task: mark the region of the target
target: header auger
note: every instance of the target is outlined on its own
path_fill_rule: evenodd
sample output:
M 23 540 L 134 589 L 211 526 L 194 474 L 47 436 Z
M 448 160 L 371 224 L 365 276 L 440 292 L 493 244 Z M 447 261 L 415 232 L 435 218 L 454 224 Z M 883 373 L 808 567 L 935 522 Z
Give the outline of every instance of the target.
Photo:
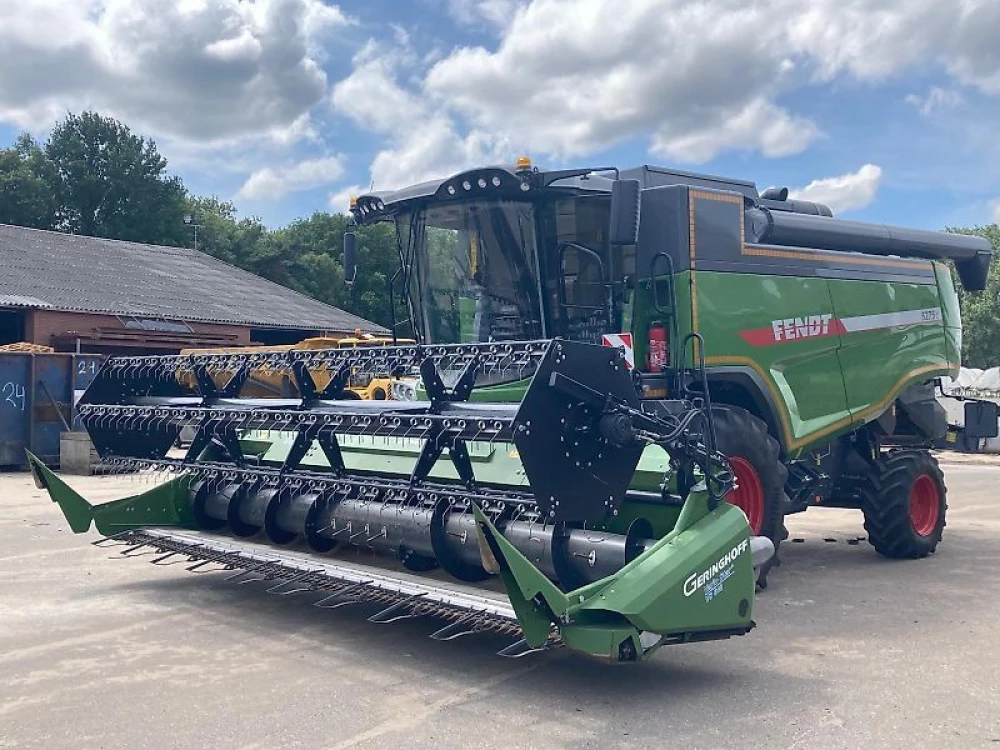
M 751 541 L 744 514 L 721 500 L 734 482 L 725 457 L 712 451 L 703 403 L 664 401 L 644 410 L 620 349 L 556 340 L 546 341 L 303 351 L 110 359 L 80 403 L 80 416 L 104 462 L 121 471 L 167 471 L 175 477 L 143 494 L 93 508 L 36 461 L 31 462 L 37 479 L 59 502 L 75 531 L 87 531 L 92 521 L 100 532 L 123 543 L 189 559 L 198 568 L 204 561 L 322 593 L 323 607 L 369 599 L 389 605 L 374 621 L 426 613 L 452 620 L 440 637 L 477 629 L 522 630 L 525 648 L 540 648 L 556 636 L 566 645 L 617 660 L 636 660 L 663 643 L 730 637 L 751 629 L 754 571 L 773 549 L 767 539 Z M 427 400 L 370 402 L 336 399 L 348 372 L 419 370 Z M 469 402 L 477 378 L 499 375 L 531 380 L 519 404 Z M 301 397 L 293 399 L 242 398 L 239 394 L 251 371 L 263 369 L 292 378 Z M 414 457 L 406 472 L 372 471 L 359 457 L 358 445 L 406 444 Z M 672 460 L 656 491 L 630 490 L 640 457 L 647 446 L 659 446 Z M 524 467 L 503 484 L 477 477 L 476 465 L 485 450 Z M 407 571 L 401 580 L 370 566 L 336 562 L 340 548 L 362 548 Z M 498 574 L 509 601 L 470 592 L 464 584 L 482 582 Z M 184 427 L 197 429 L 186 455 L 167 455 Z M 314 384 L 317 371 L 330 376 L 322 391 Z M 193 373 L 198 390 L 184 387 L 186 371 Z M 264 540 L 271 546 L 246 547 L 246 539 Z

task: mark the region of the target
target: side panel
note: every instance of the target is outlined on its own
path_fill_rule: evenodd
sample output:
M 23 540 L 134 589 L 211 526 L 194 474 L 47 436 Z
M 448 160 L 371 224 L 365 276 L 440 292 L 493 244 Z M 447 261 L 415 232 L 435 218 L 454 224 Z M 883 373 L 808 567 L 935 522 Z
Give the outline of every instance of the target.
M 954 368 L 952 375 L 957 376 L 961 359 L 963 329 L 959 301 L 952 275 L 946 264 L 934 262 L 934 266 L 939 292 L 944 321 L 948 357 Z
M 829 431 L 832 426 L 850 417 L 837 351 L 840 345 L 840 335 L 831 325 L 833 304 L 827 279 L 771 276 L 698 271 L 698 311 L 699 327 L 706 341 L 706 361 L 711 366 L 746 366 L 756 371 L 770 391 L 778 410 L 785 444 L 793 450 L 805 445 L 814 434 Z
M 752 368 L 770 391 L 778 410 L 785 448 L 792 457 L 876 416 L 889 406 L 904 386 L 948 372 L 953 365 L 954 341 L 946 341 L 943 304 L 938 293 L 940 274 L 931 262 L 912 258 L 877 257 L 861 253 L 751 244 L 746 241 L 744 201 L 740 194 L 691 188 L 688 213 L 693 325 L 705 337 L 709 366 Z
M 850 423 L 860 424 L 872 420 L 889 407 L 902 388 L 911 383 L 923 381 L 950 372 L 953 366 L 949 356 L 952 349 L 947 343 L 941 299 L 937 284 L 892 283 L 830 280 L 836 324 L 841 330 L 842 345 L 839 353 L 851 415 Z

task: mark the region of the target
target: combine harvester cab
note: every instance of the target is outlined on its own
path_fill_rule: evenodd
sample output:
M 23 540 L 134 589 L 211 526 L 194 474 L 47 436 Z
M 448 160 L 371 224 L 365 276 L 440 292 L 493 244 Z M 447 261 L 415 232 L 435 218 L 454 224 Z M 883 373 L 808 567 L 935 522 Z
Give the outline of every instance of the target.
M 74 532 L 86 532 L 93 526 L 109 539 L 127 545 L 126 553 L 155 552 L 155 563 L 190 560 L 192 569 L 222 566 L 237 580 L 274 579 L 273 592 L 316 591 L 324 608 L 369 600 L 385 606 L 370 619 L 380 623 L 426 613 L 449 621 L 433 635 L 441 640 L 484 629 L 524 636 L 504 652 L 513 656 L 560 641 L 570 648 L 619 661 L 636 661 L 664 644 L 730 637 L 751 630 L 755 571 L 773 551 L 769 540 L 751 537 L 744 513 L 721 499 L 733 486 L 726 459 L 694 437 L 707 412 L 702 405 L 677 399 L 644 411 L 620 349 L 556 340 L 527 342 L 276 351 L 110 359 L 80 402 L 81 417 L 103 461 L 123 472 L 173 471 L 174 477 L 138 495 L 94 507 L 32 456 L 34 479 L 58 502 Z M 426 400 L 404 402 L 343 400 L 348 374 L 395 371 L 400 368 L 419 371 Z M 476 379 L 503 373 L 530 382 L 520 403 L 468 402 Z M 351 443 L 419 445 L 407 473 L 374 471 L 367 452 L 347 449 Z M 641 453 L 650 446 L 670 454 L 671 468 L 657 493 L 629 490 Z M 470 453 L 486 447 L 520 459 L 507 484 L 479 480 Z M 262 371 L 293 378 L 301 399 L 241 397 L 251 374 Z M 197 431 L 186 455 L 172 455 L 176 438 L 185 427 Z M 359 559 L 356 547 L 375 552 Z

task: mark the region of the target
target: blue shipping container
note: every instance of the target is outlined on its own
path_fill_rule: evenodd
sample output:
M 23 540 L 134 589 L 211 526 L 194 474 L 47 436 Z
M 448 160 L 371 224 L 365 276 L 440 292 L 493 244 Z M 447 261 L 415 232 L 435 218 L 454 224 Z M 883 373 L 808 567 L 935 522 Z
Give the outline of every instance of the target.
M 0 468 L 26 468 L 25 449 L 30 450 L 51 466 L 59 463 L 60 435 L 66 428 L 81 429 L 76 411 L 77 402 L 98 372 L 104 359 L 103 355 L 89 354 L 0 352 Z

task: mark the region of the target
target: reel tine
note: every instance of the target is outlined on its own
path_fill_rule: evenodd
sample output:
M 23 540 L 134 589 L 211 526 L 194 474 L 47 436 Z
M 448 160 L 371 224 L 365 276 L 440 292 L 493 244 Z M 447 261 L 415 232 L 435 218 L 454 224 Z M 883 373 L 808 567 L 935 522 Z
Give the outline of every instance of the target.
M 226 577 L 224 580 L 228 582 L 233 582 L 242 583 L 239 579 L 256 571 L 259 570 L 269 564 L 268 562 L 264 562 L 249 568 L 244 568 L 231 575 Z M 263 580 L 262 578 L 257 580 Z
M 114 546 L 128 543 L 126 537 L 133 532 L 130 530 L 126 530 L 109 536 L 104 537 L 98 540 L 91 542 L 92 545 L 101 548 Z
M 278 596 L 285 596 L 297 593 L 316 590 L 317 587 L 313 584 L 293 588 L 285 590 L 280 589 L 315 574 L 321 571 L 315 570 L 309 571 L 304 571 L 265 590 L 266 593 Z
M 548 644 L 538 647 L 530 647 L 524 638 L 512 644 L 497 652 L 498 655 L 505 658 L 518 659 L 531 654 L 544 651 L 549 648 Z
M 210 558 L 203 558 L 199 560 L 199 556 L 203 549 L 202 545 L 194 545 L 190 550 L 186 550 L 185 553 L 188 557 L 187 562 L 194 562 L 194 564 L 187 566 L 186 569 L 188 572 L 199 573 L 215 572 L 210 570 L 202 570 L 203 567 L 216 561 Z
M 440 641 L 450 641 L 461 637 L 479 632 L 478 625 L 481 620 L 482 613 L 479 610 L 471 613 L 467 616 L 449 624 L 436 631 L 429 636 L 430 639 Z
M 156 554 L 158 550 L 146 549 L 152 545 L 152 541 L 148 540 L 133 545 L 119 552 L 117 556 L 112 556 L 108 559 L 136 558 L 152 554 Z M 136 552 L 140 549 L 144 551 Z
M 167 566 L 178 564 L 179 561 L 165 562 L 166 560 L 179 554 L 181 554 L 175 551 L 170 551 L 165 554 L 150 561 L 154 565 L 162 567 L 169 567 Z M 190 557 L 187 561 L 190 562 Z
M 422 597 L 426 595 L 426 592 L 420 592 L 392 605 L 385 609 L 368 618 L 369 622 L 381 624 L 387 624 L 401 620 L 414 618 L 420 615 L 412 611 L 406 612 L 409 609 Z M 406 613 L 397 615 L 398 611 Z
M 332 600 L 342 599 L 346 595 L 362 589 L 373 582 L 369 580 L 356 583 L 346 587 L 314 603 L 313 606 L 323 609 L 335 609 L 340 607 L 358 603 L 364 601 L 364 597 L 357 597 L 337 602 L 329 605 L 325 603 Z

